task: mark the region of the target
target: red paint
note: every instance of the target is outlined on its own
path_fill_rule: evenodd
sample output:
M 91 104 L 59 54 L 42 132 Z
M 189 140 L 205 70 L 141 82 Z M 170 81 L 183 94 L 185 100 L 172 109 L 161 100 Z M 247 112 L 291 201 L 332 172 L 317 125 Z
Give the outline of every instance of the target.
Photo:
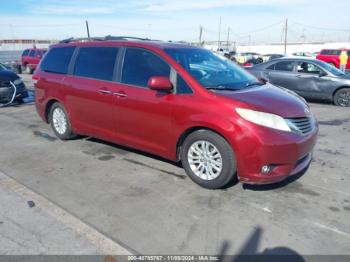
M 41 60 L 41 59 L 46 51 L 46 49 L 32 48 L 31 49 L 27 49 L 28 51 L 27 55 L 25 57 L 22 53 L 21 60 L 22 67 L 23 66 L 29 66 L 34 71 Z M 30 56 L 31 51 L 35 52 L 35 54 L 34 56 Z
M 316 59 L 323 61 L 327 63 L 333 64 L 335 67 L 340 68 L 340 52 L 343 50 L 348 51 L 349 54 L 350 48 L 349 50 L 347 49 L 341 48 L 343 49 L 334 49 L 335 51 L 339 51 L 339 55 L 332 55 L 322 54 L 324 50 L 321 51 L 316 57 Z M 350 57 L 349 55 L 348 61 L 346 67 L 346 69 L 350 69 Z
M 63 104 L 67 111 L 75 133 L 92 136 L 155 154 L 177 162 L 177 146 L 182 135 L 193 129 L 206 128 L 213 130 L 225 138 L 234 150 L 238 164 L 238 175 L 241 181 L 247 183 L 269 183 L 282 180 L 306 167 L 312 159 L 307 157 L 297 165 L 297 161 L 311 153 L 316 142 L 318 128 L 306 136 L 301 136 L 291 132 L 285 132 L 256 125 L 243 119 L 236 113 L 235 108 L 239 107 L 277 114 L 283 117 L 304 117 L 306 105 L 299 99 L 282 91 L 278 88 L 262 86 L 241 91 L 216 93 L 206 90 L 188 73 L 162 50 L 164 46 L 168 48 L 176 45 L 168 43 L 133 41 L 105 41 L 99 42 L 61 44 L 65 46 L 131 46 L 147 49 L 162 57 L 192 88 L 194 94 L 176 94 L 172 92 L 157 91 L 151 89 L 170 89 L 170 80 L 158 77 L 151 78 L 149 82 L 149 88 L 142 88 L 115 82 L 102 81 L 68 75 L 53 74 L 37 70 L 35 76 L 38 81 L 35 87 L 36 107 L 41 117 L 47 122 L 45 113 L 50 102 L 56 100 Z M 273 164 L 279 165 L 269 175 L 265 175 L 260 172 L 262 165 Z M 100 90 L 111 91 L 107 94 Z

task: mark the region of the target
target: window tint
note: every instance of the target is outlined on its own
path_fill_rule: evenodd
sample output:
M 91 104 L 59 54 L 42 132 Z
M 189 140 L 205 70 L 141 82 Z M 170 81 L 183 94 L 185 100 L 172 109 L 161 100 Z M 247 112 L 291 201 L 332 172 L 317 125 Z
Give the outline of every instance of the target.
M 61 47 L 59 48 L 54 48 L 50 49 L 41 64 L 41 68 L 42 70 L 47 72 L 63 74 L 67 74 L 70 61 L 73 53 L 75 49 L 75 47 Z
M 348 50 L 347 53 L 348 56 L 350 56 L 350 50 Z
M 188 94 L 193 93 L 192 89 L 190 87 L 178 73 L 177 76 L 176 85 L 177 93 L 182 94 Z
M 103 80 L 112 81 L 113 77 L 114 67 L 118 50 L 118 48 L 112 47 L 87 47 L 85 48 L 80 48 L 79 53 L 76 60 L 74 72 L 74 75 L 85 77 L 93 78 Z
M 311 63 L 304 62 L 300 62 L 299 61 L 297 70 L 299 73 L 314 74 L 318 75 L 321 71 L 321 69 L 315 65 Z
M 327 50 L 322 50 L 321 54 L 324 55 L 340 55 L 341 51 L 339 50 L 325 49 Z
M 36 50 L 31 50 L 29 54 L 30 57 L 35 57 Z
M 274 69 L 278 71 L 286 71 L 291 72 L 293 71 L 293 67 L 294 63 L 293 61 L 281 61 L 283 62 L 279 62 L 275 64 L 275 68 Z
M 22 53 L 22 56 L 27 56 L 29 52 L 28 48 L 27 50 L 23 50 L 25 51 Z
M 124 59 L 122 74 L 122 82 L 128 84 L 146 87 L 148 82 L 149 78 L 153 76 L 164 76 L 169 77 L 170 73 L 170 68 L 168 64 L 159 57 L 152 53 L 148 51 L 140 49 L 132 48 L 127 48 Z
M 266 68 L 270 70 L 275 70 L 275 64 L 273 64 L 268 67 Z

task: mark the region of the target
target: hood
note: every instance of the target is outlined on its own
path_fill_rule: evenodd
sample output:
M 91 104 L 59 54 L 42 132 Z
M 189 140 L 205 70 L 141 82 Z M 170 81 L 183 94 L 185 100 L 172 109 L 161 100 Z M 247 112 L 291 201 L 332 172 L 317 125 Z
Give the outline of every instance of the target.
M 292 93 L 283 90 L 270 84 L 265 85 L 238 91 L 219 91 L 216 93 L 229 98 L 237 100 L 245 104 L 250 108 L 259 111 L 271 113 L 279 115 L 285 118 L 299 117 L 303 117 L 308 116 L 309 112 L 307 104 L 300 98 L 296 95 Z
M 349 73 L 336 77 L 339 78 L 349 80 L 350 80 L 350 73 Z
M 17 76 L 14 72 L 7 70 L 4 70 L 0 71 L 0 82 L 14 81 L 15 80 L 19 78 L 19 76 Z

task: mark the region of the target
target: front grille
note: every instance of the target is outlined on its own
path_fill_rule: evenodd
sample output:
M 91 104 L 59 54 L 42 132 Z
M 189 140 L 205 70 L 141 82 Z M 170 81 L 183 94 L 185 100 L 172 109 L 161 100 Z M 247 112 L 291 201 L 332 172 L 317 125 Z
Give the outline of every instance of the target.
M 315 124 L 313 118 L 309 117 L 301 117 L 297 118 L 288 118 L 287 120 L 289 125 L 294 132 L 301 134 L 306 135 L 312 132 L 315 126 Z

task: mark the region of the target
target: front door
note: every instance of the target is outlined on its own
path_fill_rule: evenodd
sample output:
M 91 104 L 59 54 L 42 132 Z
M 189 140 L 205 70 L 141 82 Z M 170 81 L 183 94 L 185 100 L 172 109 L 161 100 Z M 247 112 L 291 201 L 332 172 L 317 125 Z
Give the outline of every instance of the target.
M 174 93 L 169 93 L 151 90 L 148 87 L 148 81 L 151 76 L 163 76 L 170 77 L 171 68 L 164 60 L 157 55 L 147 50 L 139 48 L 126 48 L 123 61 L 123 67 L 120 73 L 120 84 L 118 90 L 114 94 L 118 99 L 117 106 L 115 112 L 115 119 L 118 124 L 117 133 L 117 140 L 126 145 L 162 155 L 166 155 L 169 148 L 172 122 L 172 104 L 176 97 Z

